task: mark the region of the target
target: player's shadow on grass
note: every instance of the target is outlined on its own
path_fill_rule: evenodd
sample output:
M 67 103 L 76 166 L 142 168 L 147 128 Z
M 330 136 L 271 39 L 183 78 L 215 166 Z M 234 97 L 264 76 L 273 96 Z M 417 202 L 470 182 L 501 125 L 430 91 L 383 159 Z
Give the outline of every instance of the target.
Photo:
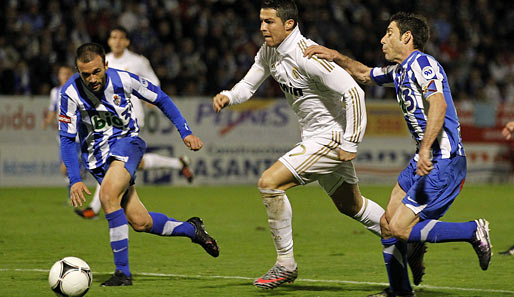
M 265 289 L 254 287 L 255 291 L 261 295 L 265 296 L 270 295 L 276 296 L 277 295 L 283 295 L 292 296 L 291 294 L 296 291 L 313 292 L 365 292 L 370 291 L 370 294 L 375 291 L 378 292 L 382 290 L 384 286 L 378 286 L 374 288 L 368 286 L 364 287 L 365 286 L 360 287 L 354 286 L 351 287 L 346 285 L 328 285 L 324 284 L 316 285 L 307 285 L 295 283 L 296 284 L 286 284 L 274 289 Z M 236 287 L 247 288 L 253 286 L 251 282 L 238 281 L 222 285 L 212 286 L 212 288 L 227 287 Z M 210 286 L 204 286 L 204 288 L 208 288 Z
M 339 292 L 343 297 L 345 292 L 361 294 L 364 296 L 380 292 L 384 289 L 384 286 L 376 285 L 326 285 L 322 284 L 318 285 L 305 285 L 296 283 L 294 284 L 287 284 L 274 289 L 267 289 L 255 288 L 257 294 L 264 296 L 272 295 L 277 296 L 283 295 L 286 296 L 294 296 L 294 291 L 315 292 L 319 293 L 322 292 Z M 450 293 L 427 289 L 419 288 L 415 288 L 416 296 L 419 297 L 426 297 L 459 296 L 458 294 Z M 253 286 L 251 282 L 238 281 L 228 284 L 212 286 L 203 286 L 203 288 L 213 288 L 213 289 L 221 287 L 246 287 Z

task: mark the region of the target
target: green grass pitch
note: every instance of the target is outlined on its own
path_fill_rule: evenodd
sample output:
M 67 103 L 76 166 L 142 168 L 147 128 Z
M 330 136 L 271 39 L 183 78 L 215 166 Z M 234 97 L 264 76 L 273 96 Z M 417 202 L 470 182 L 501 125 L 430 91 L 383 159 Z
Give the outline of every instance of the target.
M 379 239 L 350 218 L 338 213 L 331 201 L 318 186 L 298 187 L 287 192 L 293 207 L 293 226 L 296 258 L 299 265 L 299 277 L 296 282 L 270 291 L 258 289 L 251 285 L 254 278 L 266 272 L 274 263 L 275 253 L 259 193 L 254 186 L 214 187 L 140 187 L 138 191 L 142 200 L 150 211 L 162 212 L 181 221 L 193 216 L 202 217 L 210 234 L 217 239 L 221 251 L 220 258 L 213 258 L 206 254 L 200 246 L 192 244 L 189 239 L 163 237 L 130 231 L 130 262 L 134 280 L 133 287 L 103 288 L 99 284 L 109 277 L 114 270 L 106 220 L 102 214 L 98 220 L 88 221 L 80 218 L 65 204 L 66 188 L 0 188 L 0 297 L 54 296 L 47 283 L 48 270 L 55 261 L 66 256 L 77 256 L 88 262 L 94 274 L 93 285 L 86 296 L 96 297 L 167 296 L 365 296 L 383 289 L 387 281 Z M 422 285 L 416 288 L 417 297 L 454 296 L 514 296 L 514 282 L 512 278 L 514 267 L 514 256 L 502 256 L 497 253 L 514 244 L 514 186 L 494 185 L 467 185 L 443 219 L 447 221 L 465 221 L 483 217 L 490 221 L 494 255 L 488 271 L 482 271 L 472 247 L 467 243 L 429 244 L 425 260 L 427 270 Z M 392 186 L 361 186 L 362 193 L 385 207 Z

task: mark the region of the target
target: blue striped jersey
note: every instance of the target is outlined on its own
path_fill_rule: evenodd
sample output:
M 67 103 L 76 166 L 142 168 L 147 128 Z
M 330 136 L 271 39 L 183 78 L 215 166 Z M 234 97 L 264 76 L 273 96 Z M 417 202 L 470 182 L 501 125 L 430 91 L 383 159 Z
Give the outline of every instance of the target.
M 455 106 L 453 102 L 447 77 L 441 65 L 431 56 L 419 51 L 414 51 L 400 64 L 372 68 L 370 75 L 373 81 L 381 86 L 388 86 L 396 88 L 397 100 L 401 108 L 409 130 L 417 144 L 418 149 L 424 136 L 427 121 L 429 105 L 426 100 L 433 94 L 438 93 L 443 95 L 447 104 L 447 108 L 443 126 L 437 138 L 432 145 L 432 154 L 434 158 L 449 158 L 456 155 L 464 156 L 464 151 L 460 131 L 460 125 Z
M 85 86 L 79 74 L 75 73 L 62 88 L 59 107 L 59 132 L 61 136 L 73 138 L 78 134 L 80 141 L 83 160 L 87 169 L 92 169 L 102 166 L 109 156 L 110 148 L 119 138 L 137 136 L 140 129 L 133 111 L 132 100 L 143 100 L 158 106 L 174 124 L 183 138 L 192 133 L 183 117 L 171 99 L 162 90 L 145 79 L 125 71 L 108 68 L 106 72 L 106 84 L 101 96 L 96 95 Z

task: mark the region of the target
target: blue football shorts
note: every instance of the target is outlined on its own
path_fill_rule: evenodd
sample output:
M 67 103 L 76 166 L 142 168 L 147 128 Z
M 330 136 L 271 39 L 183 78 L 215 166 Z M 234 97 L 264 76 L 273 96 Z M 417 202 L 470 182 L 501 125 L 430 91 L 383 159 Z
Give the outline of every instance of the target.
M 136 136 L 137 137 L 127 137 L 116 140 L 114 144 L 111 145 L 111 150 L 107 159 L 107 162 L 100 167 L 91 170 L 91 172 L 97 181 L 101 184 L 112 161 L 117 160 L 124 162 L 126 166 L 124 166 L 131 176 L 130 185 L 135 184 L 135 173 L 142 159 L 146 149 L 146 143 L 141 138 Z
M 398 178 L 398 182 L 401 188 L 406 192 L 406 196 L 403 198 L 402 203 L 412 210 L 415 214 L 419 214 L 421 220 L 432 219 L 437 219 L 444 215 L 461 190 L 465 180 L 467 167 L 466 166 L 466 158 L 463 156 L 455 156 L 448 159 L 438 159 L 432 160 L 434 167 L 428 175 L 422 176 L 416 175 L 416 169 L 417 163 L 413 158 L 408 165 L 400 174 Z

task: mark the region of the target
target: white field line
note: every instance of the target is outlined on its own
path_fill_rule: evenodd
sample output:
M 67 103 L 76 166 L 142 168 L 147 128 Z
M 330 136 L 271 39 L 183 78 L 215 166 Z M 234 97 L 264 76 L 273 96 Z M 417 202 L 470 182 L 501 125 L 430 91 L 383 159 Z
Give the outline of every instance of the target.
M 256 278 L 240 276 L 228 276 L 206 275 L 185 275 L 181 274 L 159 273 L 151 273 L 139 272 L 132 275 L 150 276 L 169 277 L 201 279 L 235 279 L 250 280 L 252 281 Z M 421 288 L 445 290 L 467 291 L 472 292 L 480 292 L 501 293 L 514 294 L 514 291 L 510 290 L 489 289 L 469 288 L 425 285 L 420 285 L 415 288 Z M 354 284 L 361 285 L 371 285 L 388 286 L 388 283 L 370 282 L 359 281 L 337 280 L 306 279 L 300 278 L 295 281 L 305 282 L 320 283 Z M 16 271 L 17 272 L 43 272 L 47 273 L 50 271 L 46 269 L 4 269 L 0 268 L 0 272 Z M 109 274 L 113 272 L 96 272 L 93 274 Z

